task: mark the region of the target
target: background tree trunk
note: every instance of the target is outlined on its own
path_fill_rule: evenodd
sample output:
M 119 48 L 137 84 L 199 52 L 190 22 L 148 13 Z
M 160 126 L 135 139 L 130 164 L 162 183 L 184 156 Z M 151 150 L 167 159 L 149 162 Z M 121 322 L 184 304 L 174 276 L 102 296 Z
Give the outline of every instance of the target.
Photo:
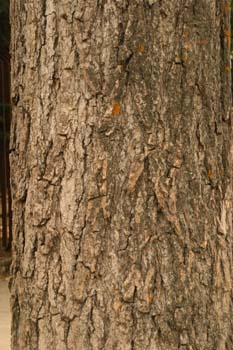
M 78 0 L 35 0 L 29 1 L 11 0 L 12 34 L 12 85 L 13 119 L 11 139 L 11 156 L 14 223 L 14 251 L 11 288 L 13 317 L 12 332 L 12 350 L 22 350 L 229 350 L 233 349 L 232 274 L 232 195 L 230 57 L 229 3 L 222 0 L 191 1 L 151 0 Z

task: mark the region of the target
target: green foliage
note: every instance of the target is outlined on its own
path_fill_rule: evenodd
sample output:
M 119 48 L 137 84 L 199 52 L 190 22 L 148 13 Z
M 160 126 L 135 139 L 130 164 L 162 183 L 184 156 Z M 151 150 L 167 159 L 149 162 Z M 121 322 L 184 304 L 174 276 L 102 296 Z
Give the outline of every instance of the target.
M 9 0 L 0 0 L 0 47 L 3 48 L 8 48 L 10 39 L 10 34 L 9 15 Z
M 4 12 L 4 14 L 8 14 L 9 4 L 9 0 L 0 0 L 0 14 L 1 16 Z

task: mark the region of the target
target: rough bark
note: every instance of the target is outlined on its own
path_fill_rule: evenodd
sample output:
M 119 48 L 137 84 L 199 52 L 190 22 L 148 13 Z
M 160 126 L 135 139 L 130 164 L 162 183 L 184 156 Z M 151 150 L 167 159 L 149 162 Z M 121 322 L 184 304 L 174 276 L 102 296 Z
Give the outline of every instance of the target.
M 33 0 L 29 1 L 11 0 L 12 34 L 12 87 L 13 119 L 11 139 L 11 155 L 14 222 L 14 250 L 11 287 L 13 320 L 12 327 L 12 350 L 233 350 L 232 323 L 232 207 L 231 102 L 229 49 L 230 45 L 229 6 L 224 0 L 133 0 L 77 0 Z

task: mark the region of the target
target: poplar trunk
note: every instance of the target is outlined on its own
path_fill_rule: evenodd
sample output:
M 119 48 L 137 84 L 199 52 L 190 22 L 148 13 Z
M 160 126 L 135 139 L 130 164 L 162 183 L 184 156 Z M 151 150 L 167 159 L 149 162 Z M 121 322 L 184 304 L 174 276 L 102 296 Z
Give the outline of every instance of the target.
M 13 258 L 11 288 L 12 326 L 12 350 L 233 350 L 232 269 L 232 152 L 229 4 L 224 0 L 189 1 L 153 0 L 58 0 L 11 0 L 11 19 L 12 92 L 13 118 L 11 134 L 11 182 L 13 198 Z

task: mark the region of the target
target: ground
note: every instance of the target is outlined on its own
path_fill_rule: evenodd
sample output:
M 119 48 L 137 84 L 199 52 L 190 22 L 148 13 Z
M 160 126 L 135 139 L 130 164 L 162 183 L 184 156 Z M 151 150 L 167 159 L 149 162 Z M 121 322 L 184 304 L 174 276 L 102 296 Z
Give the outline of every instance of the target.
M 3 350 L 10 350 L 10 316 L 9 297 L 8 282 L 8 278 L 4 276 L 0 276 L 0 349 Z
M 8 283 L 9 279 L 9 274 L 11 259 L 11 254 L 10 252 L 6 252 L 1 249 L 0 250 L 0 350 L 10 350 L 10 326 L 11 320 L 10 322 L 11 315 L 10 317 L 9 295 Z

